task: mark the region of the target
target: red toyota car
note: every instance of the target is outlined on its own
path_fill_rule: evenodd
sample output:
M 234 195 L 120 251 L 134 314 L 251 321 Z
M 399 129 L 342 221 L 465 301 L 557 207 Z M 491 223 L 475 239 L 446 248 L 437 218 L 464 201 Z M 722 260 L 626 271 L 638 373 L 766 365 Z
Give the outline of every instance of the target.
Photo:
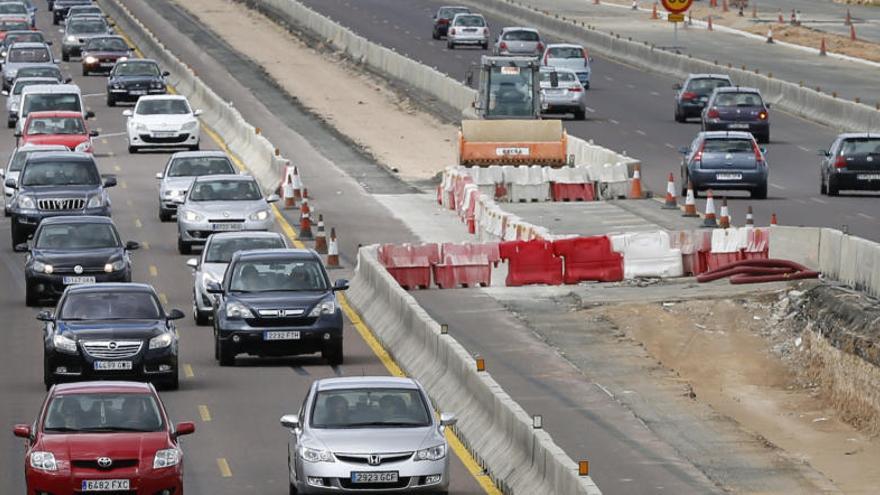
M 16 137 L 20 139 L 19 146 L 30 145 L 63 145 L 74 151 L 93 153 L 92 137 L 98 136 L 98 131 L 89 131 L 81 112 L 61 111 L 41 111 L 29 113 L 20 131 L 16 131 Z
M 194 432 L 196 426 L 188 421 L 172 426 L 155 388 L 148 383 L 95 381 L 56 385 L 49 392 L 34 426 L 16 424 L 13 434 L 27 440 L 25 467 L 28 495 L 60 495 L 100 493 L 160 495 L 183 495 L 183 454 L 177 438 Z

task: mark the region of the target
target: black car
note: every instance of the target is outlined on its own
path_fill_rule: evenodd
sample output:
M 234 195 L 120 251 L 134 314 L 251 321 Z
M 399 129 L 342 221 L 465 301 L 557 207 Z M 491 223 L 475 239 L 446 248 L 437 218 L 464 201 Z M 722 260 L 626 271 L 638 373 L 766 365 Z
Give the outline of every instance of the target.
M 332 286 L 318 254 L 313 251 L 298 249 L 268 249 L 262 250 L 240 251 L 234 254 L 221 283 L 213 282 L 206 284 L 208 293 L 216 294 L 213 311 L 215 346 L 215 357 L 223 367 L 233 365 L 238 354 L 247 354 L 259 356 L 287 356 L 319 352 L 333 366 L 343 362 L 343 319 L 334 292 L 348 289 L 347 280 L 337 280 Z
M 139 243 L 132 241 L 123 243 L 111 219 L 98 216 L 85 216 L 75 217 L 50 217 L 41 222 L 34 235 L 32 244 L 19 246 L 17 250 L 30 250 L 25 266 L 26 306 L 34 306 L 44 299 L 57 299 L 68 285 L 102 282 L 131 282 L 131 263 L 130 252 L 139 248 Z
M 111 71 L 107 83 L 107 105 L 113 107 L 118 102 L 136 102 L 140 96 L 149 95 L 165 94 L 167 90 L 165 78 L 169 75 L 169 71 L 161 71 L 159 66 L 155 61 L 147 59 L 131 59 L 124 61 L 117 62 Z
M 30 237 L 44 218 L 68 215 L 86 215 L 111 216 L 111 203 L 107 188 L 117 185 L 115 176 L 102 177 L 99 173 L 94 157 L 88 153 L 58 151 L 30 155 L 24 165 L 18 179 L 7 178 L 5 186 L 17 190 L 9 208 L 11 219 L 11 240 L 14 249 Z
M 53 24 L 58 25 L 67 15 L 68 9 L 73 6 L 92 5 L 92 0 L 55 0 L 49 2 L 49 8 L 53 13 Z
M 153 287 L 145 284 L 125 283 L 101 283 L 69 286 L 64 292 L 57 305 L 54 316 L 49 310 L 41 311 L 36 318 L 44 322 L 44 381 L 47 389 L 59 382 L 115 379 L 148 381 L 170 389 L 178 389 L 178 333 L 172 321 L 186 316 L 180 310 L 174 309 L 166 313 Z
M 880 191 L 880 134 L 864 133 L 848 133 L 839 135 L 828 150 L 821 150 L 819 155 L 823 157 L 820 164 L 821 184 L 820 191 L 822 195 L 837 196 L 841 190 L 861 190 Z
M 753 88 L 737 87 L 722 87 L 714 89 L 702 112 L 702 131 L 726 130 L 751 132 L 759 143 L 768 143 L 770 139 L 769 103 L 765 103 L 759 91 Z
M 127 61 L 132 55 L 132 50 L 123 37 L 117 36 L 104 36 L 100 37 L 94 37 L 86 40 L 82 48 L 82 75 L 86 76 L 98 71 L 105 72 L 109 72 L 115 65 L 119 61 Z
M 468 7 L 460 6 L 441 6 L 433 17 L 433 24 L 432 35 L 433 39 L 441 39 L 441 37 L 445 37 L 450 23 L 457 13 L 470 13 L 470 9 Z
M 681 149 L 683 156 L 681 168 L 682 186 L 682 195 L 686 195 L 688 181 L 692 184 L 695 192 L 709 189 L 718 190 L 748 190 L 753 198 L 766 200 L 769 174 L 769 169 L 765 156 L 766 150 L 759 148 L 753 136 L 747 132 L 714 131 L 699 133 L 690 146 Z
M 719 74 L 690 74 L 683 84 L 676 84 L 672 87 L 675 91 L 675 107 L 674 118 L 676 122 L 684 122 L 689 118 L 700 117 L 705 105 L 715 88 L 733 86 L 730 76 Z

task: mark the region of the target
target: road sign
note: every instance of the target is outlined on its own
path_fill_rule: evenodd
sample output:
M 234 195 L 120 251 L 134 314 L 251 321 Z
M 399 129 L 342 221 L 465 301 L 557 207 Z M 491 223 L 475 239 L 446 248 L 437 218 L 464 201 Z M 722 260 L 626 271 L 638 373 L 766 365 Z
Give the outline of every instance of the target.
M 682 14 L 688 10 L 691 6 L 694 0 L 661 0 L 663 7 L 669 12 L 676 14 Z
M 676 13 L 668 13 L 667 18 L 668 22 L 672 22 L 677 23 L 686 21 L 685 20 L 685 16 L 684 14 Z

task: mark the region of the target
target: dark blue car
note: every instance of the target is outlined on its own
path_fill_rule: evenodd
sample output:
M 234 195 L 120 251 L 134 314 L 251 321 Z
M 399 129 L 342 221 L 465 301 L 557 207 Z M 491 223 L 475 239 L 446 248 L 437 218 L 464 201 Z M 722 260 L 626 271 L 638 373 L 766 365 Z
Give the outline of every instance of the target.
M 757 89 L 742 87 L 719 87 L 714 90 L 702 111 L 702 131 L 724 130 L 735 131 L 746 131 L 752 133 L 757 141 L 761 143 L 768 143 L 770 139 L 770 123 L 769 112 L 770 104 L 765 102 Z
M 331 283 L 318 254 L 311 250 L 293 249 L 238 251 L 232 258 L 221 283 L 211 282 L 207 285 L 207 291 L 217 295 L 214 306 L 215 357 L 223 367 L 233 365 L 238 354 L 247 354 L 257 356 L 288 356 L 319 352 L 332 366 L 343 362 L 343 318 L 334 292 L 348 289 L 347 280 L 337 280 L 335 284 Z
M 753 198 L 766 199 L 769 173 L 768 165 L 765 157 L 766 151 L 758 146 L 753 136 L 747 132 L 716 131 L 699 133 L 689 147 L 683 147 L 680 151 L 684 155 L 681 167 L 682 187 L 682 195 L 686 194 L 687 182 L 691 182 L 695 192 L 709 189 L 718 190 L 748 190 Z

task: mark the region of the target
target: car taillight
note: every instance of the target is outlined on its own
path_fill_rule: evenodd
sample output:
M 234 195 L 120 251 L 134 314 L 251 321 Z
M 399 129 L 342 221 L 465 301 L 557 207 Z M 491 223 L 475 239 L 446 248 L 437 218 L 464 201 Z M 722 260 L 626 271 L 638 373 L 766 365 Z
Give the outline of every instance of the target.
M 753 148 L 755 155 L 756 162 L 759 163 L 763 162 L 764 160 L 761 150 L 755 142 L 753 140 Z
M 768 116 L 768 114 L 766 111 L 763 111 L 759 112 L 758 116 L 760 120 L 767 120 Z
M 455 30 L 454 28 L 450 28 L 449 30 L 449 34 L 451 35 L 455 35 Z
M 483 31 L 484 36 L 488 37 L 489 35 L 489 30 L 486 26 L 485 28 L 484 26 Z
M 699 96 L 695 93 L 691 92 L 686 92 L 682 93 L 681 98 L 683 100 L 693 100 L 697 98 Z
M 719 112 L 716 108 L 711 108 L 707 113 L 707 117 L 710 118 L 717 118 L 721 117 Z
M 500 51 L 501 50 L 505 50 L 507 49 L 507 45 L 506 42 L 502 41 L 499 46 Z
M 583 90 L 582 87 L 572 87 L 568 88 L 569 93 L 570 92 L 575 92 L 575 93 L 584 91 Z
M 702 155 L 705 144 L 705 140 L 704 142 L 702 142 L 699 149 L 695 154 L 693 160 L 696 161 L 701 161 L 702 159 Z
M 544 50 L 544 45 L 540 42 L 538 42 L 537 47 L 537 51 L 539 51 L 540 52 Z
M 847 166 L 847 162 L 845 156 L 841 155 L 840 155 L 835 159 L 834 166 L 837 168 L 846 168 Z
M 440 24 L 445 25 L 449 24 L 449 19 L 446 19 L 442 18 L 438 20 L 439 25 Z

